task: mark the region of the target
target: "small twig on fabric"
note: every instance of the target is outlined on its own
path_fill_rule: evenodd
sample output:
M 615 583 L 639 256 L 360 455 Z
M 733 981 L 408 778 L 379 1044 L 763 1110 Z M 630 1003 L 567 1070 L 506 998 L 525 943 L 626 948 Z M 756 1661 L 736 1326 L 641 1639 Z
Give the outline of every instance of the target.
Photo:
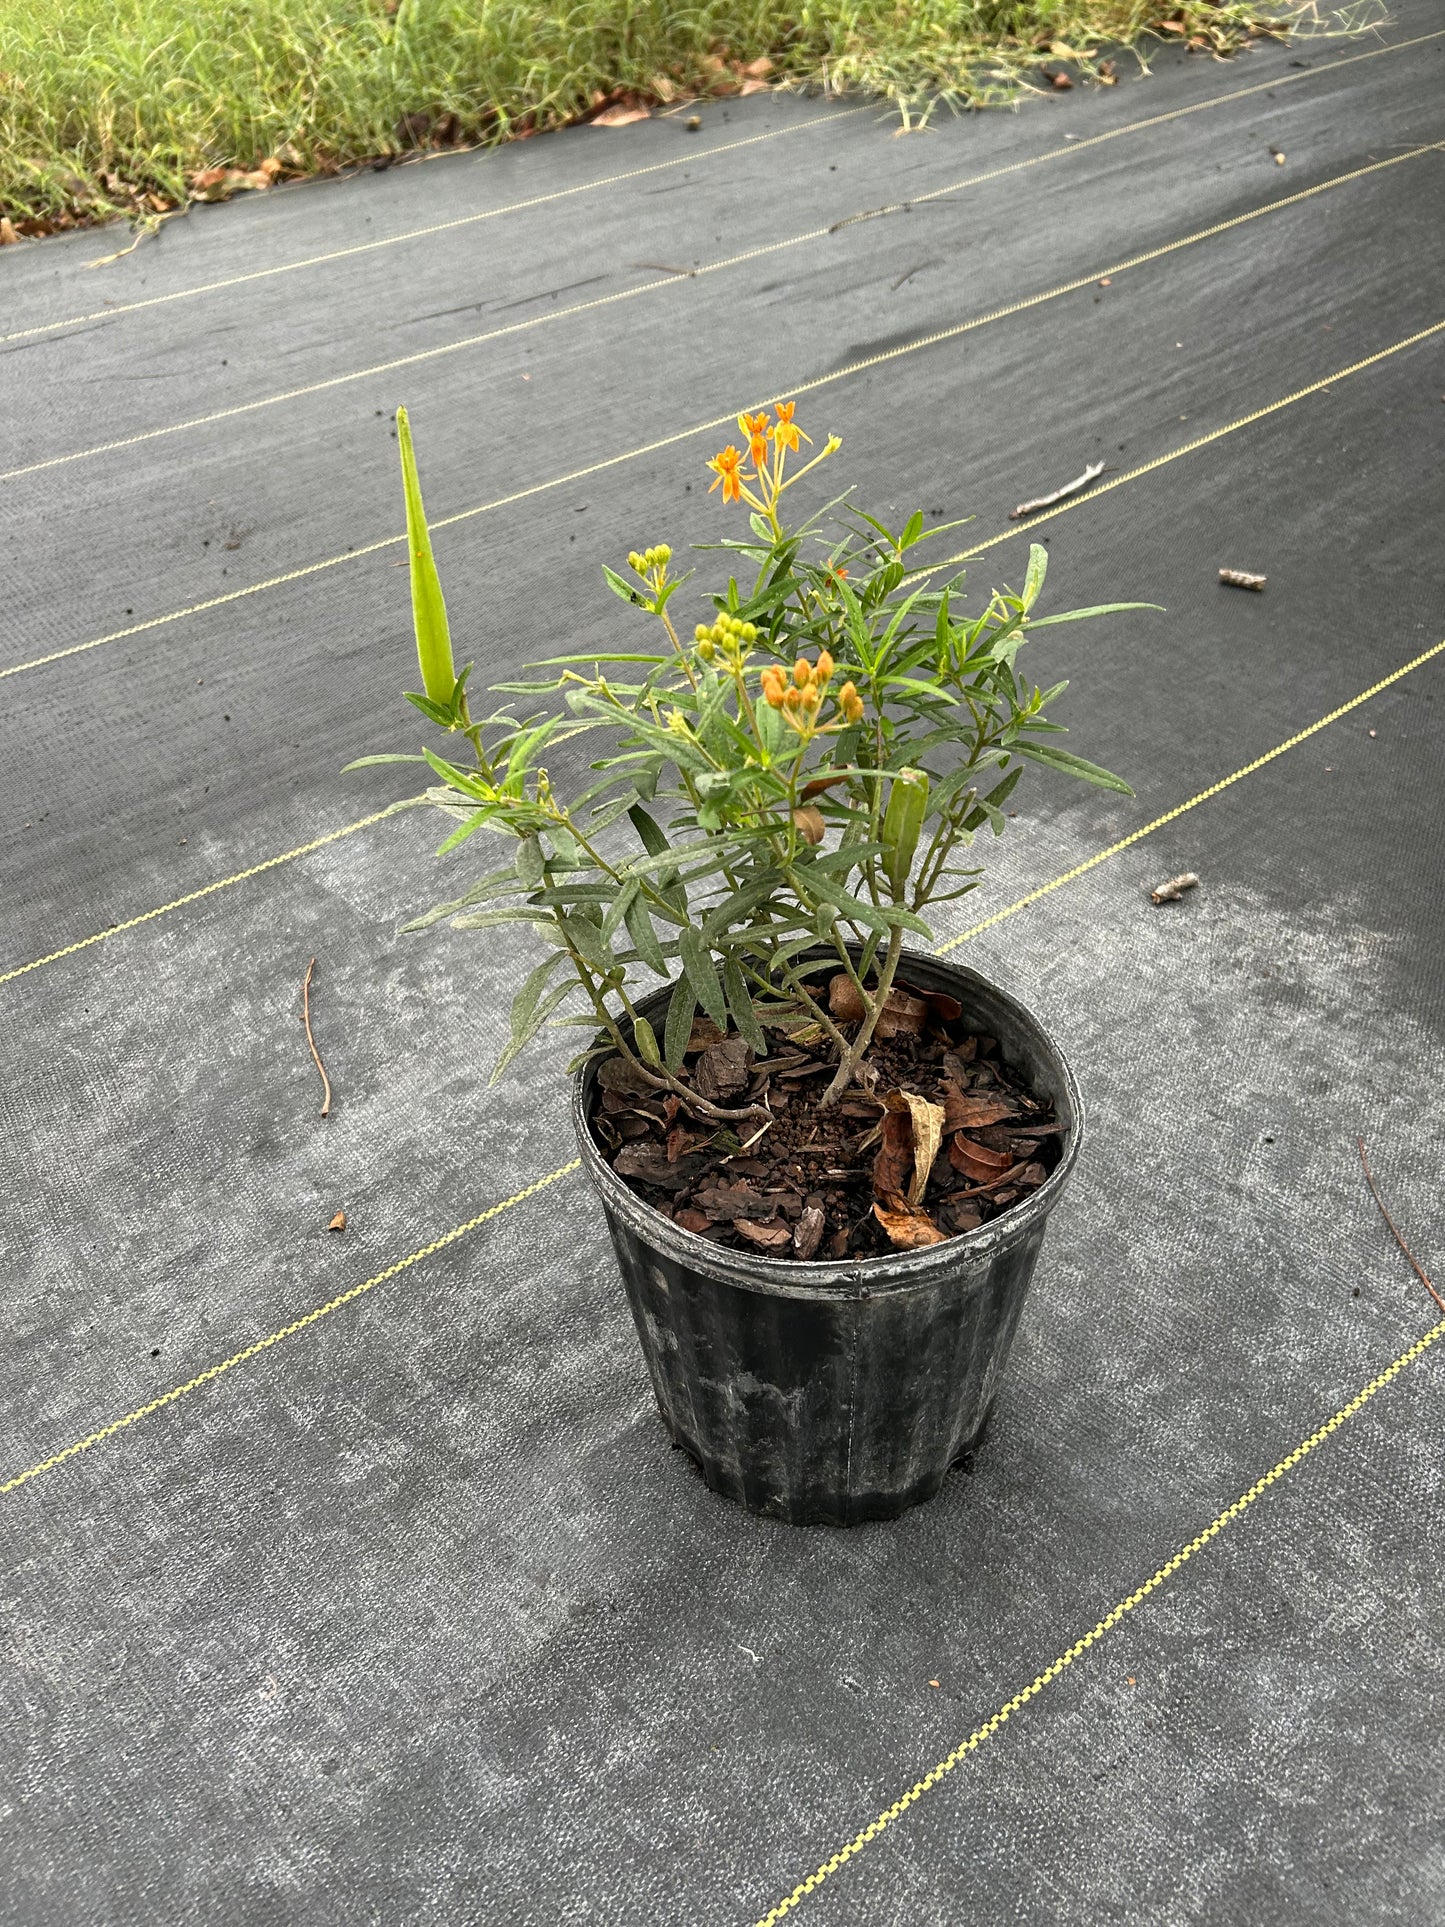
M 880 207 L 863 211 L 844 217 L 831 225 L 827 231 L 830 235 L 849 225 L 890 214 L 897 211 L 909 211 L 906 204 L 890 204 Z
M 1389 1229 L 1406 1258 L 1441 1310 L 1445 1313 L 1445 1299 L 1435 1287 L 1393 1221 L 1378 1191 L 1366 1154 L 1363 1138 L 1357 1136 L 1357 1146 L 1368 1186 Z
M 1227 585 L 1262 593 L 1266 585 L 1267 579 L 1266 575 L 1229 568 L 1220 568 L 1218 572 L 1220 582 Z
M 1087 488 L 1103 473 L 1105 464 L 1089 464 L 1081 475 L 1051 493 L 1018 505 L 1010 512 L 1008 520 L 1018 519 L 1053 505 Z
M 319 1116 L 324 1119 L 328 1117 L 331 1103 L 331 1088 L 328 1076 L 317 1049 L 312 1032 L 309 1011 L 309 991 L 316 963 L 314 956 L 309 962 L 303 986 L 303 1021 L 310 1051 L 322 1081 L 324 1100 Z

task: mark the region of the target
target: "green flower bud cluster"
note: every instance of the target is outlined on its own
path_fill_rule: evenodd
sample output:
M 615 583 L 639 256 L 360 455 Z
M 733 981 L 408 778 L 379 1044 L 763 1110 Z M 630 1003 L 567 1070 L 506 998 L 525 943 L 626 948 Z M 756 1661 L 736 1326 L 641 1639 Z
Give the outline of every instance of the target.
M 641 552 L 635 551 L 630 552 L 627 559 L 630 567 L 640 575 L 645 575 L 655 568 L 665 567 L 671 559 L 672 550 L 666 545 L 658 545 Z
M 756 642 L 758 634 L 756 626 L 723 612 L 712 625 L 697 624 L 693 634 L 699 655 L 703 661 L 712 661 L 719 647 L 730 659 L 736 659 L 744 648 Z

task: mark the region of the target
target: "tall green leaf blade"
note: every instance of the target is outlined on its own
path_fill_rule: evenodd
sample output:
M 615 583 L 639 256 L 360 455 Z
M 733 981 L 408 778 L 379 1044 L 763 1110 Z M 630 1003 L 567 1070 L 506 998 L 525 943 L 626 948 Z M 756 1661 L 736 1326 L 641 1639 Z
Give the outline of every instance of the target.
M 426 695 L 437 705 L 451 705 L 457 681 L 447 614 L 429 536 L 406 408 L 398 408 L 396 418 L 404 488 L 414 626 L 419 663 Z

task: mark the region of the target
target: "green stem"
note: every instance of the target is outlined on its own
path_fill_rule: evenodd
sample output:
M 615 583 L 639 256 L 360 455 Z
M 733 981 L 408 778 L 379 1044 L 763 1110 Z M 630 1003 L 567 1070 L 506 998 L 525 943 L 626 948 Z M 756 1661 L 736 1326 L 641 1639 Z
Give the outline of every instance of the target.
M 888 948 L 875 993 L 864 992 L 867 1013 L 857 1034 L 848 1048 L 831 1083 L 819 1103 L 820 1111 L 829 1109 L 839 1101 L 849 1087 L 870 1044 L 893 982 L 902 948 L 902 928 L 895 925 L 891 931 Z

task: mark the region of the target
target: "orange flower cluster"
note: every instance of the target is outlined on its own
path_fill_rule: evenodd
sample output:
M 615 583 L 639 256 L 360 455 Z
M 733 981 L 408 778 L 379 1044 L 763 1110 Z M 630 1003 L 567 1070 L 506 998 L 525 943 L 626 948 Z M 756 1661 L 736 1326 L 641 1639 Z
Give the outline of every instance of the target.
M 713 493 L 721 485 L 724 503 L 743 500 L 745 482 L 763 479 L 766 493 L 774 496 L 781 488 L 781 459 L 784 451 L 798 451 L 801 440 L 810 440 L 794 423 L 795 403 L 785 402 L 774 406 L 775 421 L 770 421 L 766 412 L 740 414 L 737 419 L 740 431 L 748 443 L 747 454 L 731 444 L 708 462 L 708 467 L 718 476 L 708 491 Z M 772 441 L 778 466 L 776 475 L 765 475 Z M 756 473 L 748 476 L 741 472 L 744 460 L 750 460 Z
M 796 721 L 810 719 L 819 710 L 834 672 L 834 661 L 825 648 L 812 665 L 802 655 L 796 661 L 790 678 L 780 665 L 769 665 L 763 669 L 760 680 L 762 697 L 771 707 L 785 712 Z M 859 721 L 863 714 L 863 704 L 854 684 L 848 680 L 835 694 L 840 713 L 850 723 Z

